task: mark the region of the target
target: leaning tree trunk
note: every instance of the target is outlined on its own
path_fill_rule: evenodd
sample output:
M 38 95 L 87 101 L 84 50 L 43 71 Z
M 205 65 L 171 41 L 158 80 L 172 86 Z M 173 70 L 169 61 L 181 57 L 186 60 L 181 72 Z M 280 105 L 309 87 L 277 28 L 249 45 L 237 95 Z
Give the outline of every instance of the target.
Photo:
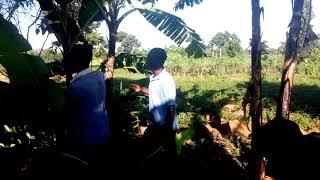
M 277 108 L 276 117 L 280 118 L 281 117 L 289 119 L 289 111 L 291 99 L 291 96 L 293 88 L 294 74 L 295 68 L 297 61 L 297 57 L 299 49 L 304 45 L 305 38 L 308 31 L 311 15 L 311 0 L 295 0 L 294 3 L 293 13 L 290 25 L 290 28 L 286 44 L 286 49 L 283 67 L 282 68 L 282 76 L 281 80 L 280 91 Z
M 253 156 L 251 164 L 251 179 L 258 180 L 262 179 L 264 175 L 264 163 L 262 158 L 256 150 L 256 132 L 257 128 L 261 126 L 262 106 L 261 101 L 262 103 L 261 96 L 261 53 L 260 49 L 261 39 L 260 16 L 261 15 L 260 0 L 251 0 L 252 10 L 252 34 L 251 49 L 252 47 L 251 54 L 251 82 L 248 88 L 248 91 L 252 91 L 250 99 L 250 108 L 249 112 L 251 117 L 252 123 L 252 154 Z

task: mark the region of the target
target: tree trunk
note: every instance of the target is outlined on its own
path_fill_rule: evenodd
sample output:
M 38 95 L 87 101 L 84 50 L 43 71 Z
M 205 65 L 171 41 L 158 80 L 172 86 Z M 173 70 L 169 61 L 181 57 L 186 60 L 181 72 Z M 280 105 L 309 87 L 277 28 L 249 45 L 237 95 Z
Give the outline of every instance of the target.
M 104 63 L 105 63 L 105 79 L 110 81 L 112 82 L 114 72 L 115 56 L 116 39 L 117 37 L 117 30 L 111 30 L 110 28 L 109 37 L 109 42 L 108 46 L 109 46 L 108 50 L 108 54 L 107 59 Z
M 63 67 L 65 71 L 66 77 L 66 86 L 69 86 L 72 79 L 72 68 L 68 58 L 70 58 L 69 55 L 68 55 L 71 50 L 72 47 L 70 47 L 70 43 L 68 42 L 68 38 L 65 38 L 66 39 L 61 42 L 63 49 Z M 67 37 L 67 33 L 66 36 Z
M 251 0 L 252 10 L 252 36 L 251 49 L 252 47 L 251 54 L 251 75 L 252 81 L 248 88 L 248 92 L 252 89 L 250 100 L 250 108 L 249 112 L 251 117 L 252 123 L 252 154 L 253 156 L 251 164 L 251 179 L 258 180 L 262 179 L 264 175 L 264 163 L 262 158 L 256 150 L 256 132 L 257 128 L 261 126 L 262 107 L 261 90 L 261 54 L 260 50 L 261 38 L 260 19 L 261 11 L 260 4 L 260 0 Z
M 117 36 L 117 26 L 115 22 L 111 22 L 108 27 L 109 31 L 108 54 L 107 58 L 104 62 L 104 67 L 105 67 L 104 71 L 104 75 L 106 80 L 106 104 L 107 108 L 111 113 L 110 109 L 111 105 L 111 100 L 113 95 L 112 91 L 113 89 L 112 84 L 113 86 L 113 78 L 115 62 L 115 52 Z
M 295 68 L 297 61 L 297 56 L 299 48 L 303 46 L 307 30 L 309 27 L 310 18 L 311 14 L 311 0 L 295 0 L 294 3 L 293 13 L 290 25 L 289 36 L 288 34 L 286 45 L 286 50 L 283 67 L 282 68 L 282 76 L 281 80 L 280 91 L 276 115 L 277 119 L 281 117 L 289 119 L 289 111 L 293 86 L 294 74 Z

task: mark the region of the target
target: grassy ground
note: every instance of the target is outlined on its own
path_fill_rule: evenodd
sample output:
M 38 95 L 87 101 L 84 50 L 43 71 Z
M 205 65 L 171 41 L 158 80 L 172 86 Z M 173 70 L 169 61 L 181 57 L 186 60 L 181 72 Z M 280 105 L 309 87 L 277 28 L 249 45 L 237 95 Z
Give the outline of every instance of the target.
M 188 76 L 183 76 L 175 75 L 174 78 L 176 80 L 177 90 L 177 100 L 180 123 L 182 127 L 187 126 L 195 117 L 200 118 L 204 112 L 217 113 L 227 120 L 243 120 L 243 115 L 239 112 L 241 109 L 241 102 L 246 90 L 246 84 L 249 80 L 249 76 L 244 74 L 228 74 L 230 75 L 218 76 L 206 76 L 202 77 Z M 297 75 L 295 78 L 295 82 L 292 106 L 291 119 L 299 124 L 301 128 L 306 130 L 311 129 L 317 125 L 320 121 L 320 79 L 306 76 Z M 263 116 L 264 120 L 270 119 L 274 118 L 276 105 L 275 98 L 279 92 L 280 77 L 274 74 L 272 75 L 265 75 L 263 78 Z M 128 92 L 128 84 L 133 82 L 148 85 L 148 77 L 142 74 L 133 74 L 123 70 L 116 70 L 115 75 L 114 87 L 116 91 Z M 224 108 L 225 105 L 234 105 L 232 110 Z

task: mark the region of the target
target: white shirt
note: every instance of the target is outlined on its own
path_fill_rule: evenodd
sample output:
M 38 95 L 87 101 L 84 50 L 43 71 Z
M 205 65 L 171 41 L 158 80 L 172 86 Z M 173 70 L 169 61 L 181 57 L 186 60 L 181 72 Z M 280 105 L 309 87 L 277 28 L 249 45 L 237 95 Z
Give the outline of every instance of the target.
M 157 125 L 164 125 L 168 118 L 168 107 L 171 106 L 175 106 L 176 104 L 176 88 L 175 83 L 172 77 L 166 70 L 167 69 L 163 69 L 160 74 L 156 76 L 152 75 L 150 78 L 149 87 L 149 111 L 152 115 L 151 119 L 151 123 Z M 175 118 L 173 129 L 177 130 L 177 118 Z

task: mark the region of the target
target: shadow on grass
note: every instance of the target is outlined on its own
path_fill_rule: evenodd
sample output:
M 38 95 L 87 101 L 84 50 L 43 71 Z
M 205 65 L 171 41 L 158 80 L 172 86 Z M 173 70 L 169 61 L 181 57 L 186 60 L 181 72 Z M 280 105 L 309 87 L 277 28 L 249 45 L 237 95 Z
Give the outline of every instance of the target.
M 298 84 L 293 87 L 292 101 L 290 109 L 293 112 L 299 111 L 304 112 L 311 115 L 313 117 L 315 117 L 320 116 L 320 87 L 315 85 L 304 85 Z M 265 107 L 270 107 L 274 106 L 275 107 L 277 106 L 276 99 L 277 99 L 279 94 L 280 84 L 278 83 L 263 81 L 262 84 L 262 98 L 264 98 L 268 101 L 265 101 L 264 106 Z M 244 89 L 246 88 L 244 84 L 238 84 L 236 85 L 238 88 L 242 88 Z

